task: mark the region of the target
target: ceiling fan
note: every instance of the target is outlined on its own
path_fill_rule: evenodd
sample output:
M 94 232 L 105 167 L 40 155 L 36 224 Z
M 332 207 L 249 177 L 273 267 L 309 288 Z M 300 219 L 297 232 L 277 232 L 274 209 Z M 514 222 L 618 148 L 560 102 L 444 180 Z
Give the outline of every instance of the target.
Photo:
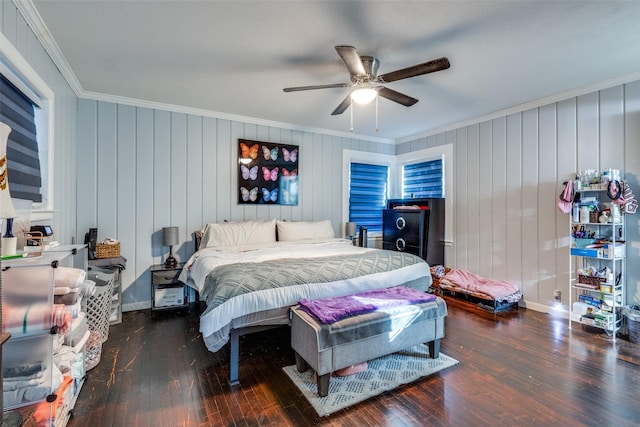
M 319 89 L 348 87 L 352 88 L 349 94 L 332 113 L 332 115 L 342 114 L 351 104 L 351 100 L 363 104 L 370 102 L 378 95 L 408 107 L 413 105 L 419 100 L 383 86 L 383 84 L 451 68 L 449 60 L 444 57 L 377 76 L 379 62 L 377 58 L 370 56 L 360 56 L 354 46 L 335 46 L 336 50 L 345 64 L 350 74 L 351 83 L 341 83 L 283 88 L 283 92 L 289 92 Z

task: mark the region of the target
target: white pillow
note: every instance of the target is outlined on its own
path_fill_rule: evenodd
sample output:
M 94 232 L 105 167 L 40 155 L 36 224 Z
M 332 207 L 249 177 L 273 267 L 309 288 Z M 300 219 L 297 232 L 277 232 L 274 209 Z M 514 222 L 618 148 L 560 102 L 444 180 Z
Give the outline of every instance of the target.
M 203 233 L 200 248 L 211 247 L 221 247 L 272 243 L 276 242 L 276 219 L 266 221 L 254 221 L 234 222 L 212 223 L 207 224 L 203 230 Z
M 293 241 L 302 240 L 323 239 L 334 238 L 334 232 L 332 224 L 329 220 L 322 220 L 324 221 L 309 222 L 301 221 L 297 222 L 277 221 L 277 225 L 278 241 Z

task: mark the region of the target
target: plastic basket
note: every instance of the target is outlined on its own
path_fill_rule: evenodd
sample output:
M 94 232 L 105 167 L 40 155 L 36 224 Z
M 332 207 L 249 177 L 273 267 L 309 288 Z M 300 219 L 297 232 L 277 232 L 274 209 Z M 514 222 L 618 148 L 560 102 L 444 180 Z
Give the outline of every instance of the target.
M 88 339 L 85 345 L 85 352 L 84 356 L 85 368 L 85 372 L 95 367 L 99 363 L 101 358 L 102 342 L 102 338 L 98 331 L 91 331 Z
M 87 323 L 91 332 L 98 332 L 100 335 L 102 344 L 108 340 L 109 326 L 109 321 L 111 313 L 111 308 L 114 282 L 112 278 L 106 282 L 103 286 L 96 286 L 96 293 L 87 300 L 86 309 Z
M 627 320 L 627 325 L 629 337 L 629 341 L 635 343 L 640 343 L 640 307 L 636 306 L 626 307 L 624 310 Z

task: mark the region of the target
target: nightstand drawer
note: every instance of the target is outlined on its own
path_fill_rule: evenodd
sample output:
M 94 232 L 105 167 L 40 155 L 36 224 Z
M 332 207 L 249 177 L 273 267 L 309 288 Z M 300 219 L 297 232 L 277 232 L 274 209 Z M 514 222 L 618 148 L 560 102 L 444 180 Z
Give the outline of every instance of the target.
M 172 284 L 178 282 L 178 277 L 180 273 L 180 270 L 171 270 L 169 271 L 158 271 L 152 272 L 152 283 L 155 285 L 168 284 Z
M 162 307 L 166 307 L 183 306 L 185 303 L 185 296 L 184 287 L 168 287 L 164 288 L 159 288 L 155 290 L 154 300 L 155 307 L 159 308 Z

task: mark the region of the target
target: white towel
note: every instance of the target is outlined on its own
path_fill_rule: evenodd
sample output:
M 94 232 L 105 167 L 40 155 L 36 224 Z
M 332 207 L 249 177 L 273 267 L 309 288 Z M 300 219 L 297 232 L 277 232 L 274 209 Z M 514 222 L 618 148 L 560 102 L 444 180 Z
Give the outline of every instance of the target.
M 86 277 L 86 272 L 81 269 L 66 267 L 59 267 L 54 270 L 54 280 L 55 286 L 66 287 L 71 288 L 75 288 L 81 285 Z

